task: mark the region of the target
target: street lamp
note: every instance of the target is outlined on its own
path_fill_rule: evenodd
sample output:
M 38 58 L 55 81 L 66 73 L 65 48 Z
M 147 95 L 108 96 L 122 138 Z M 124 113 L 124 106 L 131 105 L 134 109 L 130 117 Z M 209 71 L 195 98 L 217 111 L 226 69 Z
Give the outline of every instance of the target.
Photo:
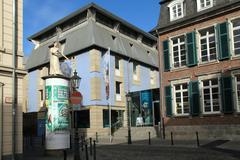
M 74 126 L 75 130 L 74 141 L 74 160 L 80 160 L 80 157 L 79 142 L 78 128 L 77 121 L 77 112 L 74 112 L 73 107 L 72 110 L 72 115 L 74 118 Z M 75 69 L 74 74 L 71 78 L 70 80 L 70 84 L 72 89 L 72 92 L 76 91 L 77 87 L 78 89 L 80 84 L 81 78 L 77 75 L 77 71 Z
M 75 69 L 74 74 L 71 78 L 70 80 L 71 86 L 74 90 L 79 88 L 80 83 L 81 79 L 82 78 L 77 75 L 77 71 Z
M 128 93 L 126 94 L 127 104 L 127 108 L 128 122 L 128 144 L 132 144 L 131 135 L 131 131 L 130 122 L 131 124 L 130 119 L 130 107 L 131 97 L 130 93 Z

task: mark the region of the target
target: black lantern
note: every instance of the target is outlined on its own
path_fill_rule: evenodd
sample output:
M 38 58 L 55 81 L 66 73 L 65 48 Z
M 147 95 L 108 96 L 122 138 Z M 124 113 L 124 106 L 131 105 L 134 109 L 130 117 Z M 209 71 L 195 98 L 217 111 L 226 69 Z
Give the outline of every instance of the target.
M 127 102 L 130 102 L 131 100 L 131 95 L 132 94 L 128 93 L 127 92 L 126 97 Z
M 71 81 L 71 87 L 74 89 L 80 88 L 79 87 L 81 79 L 77 74 L 77 72 L 75 69 L 74 74 L 71 78 L 70 83 Z

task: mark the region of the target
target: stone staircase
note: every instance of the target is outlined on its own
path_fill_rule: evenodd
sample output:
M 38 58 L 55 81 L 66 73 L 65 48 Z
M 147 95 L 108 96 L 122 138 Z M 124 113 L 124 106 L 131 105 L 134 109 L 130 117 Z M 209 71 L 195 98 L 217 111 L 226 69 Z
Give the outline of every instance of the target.
M 145 140 L 149 138 L 149 131 L 152 139 L 153 138 L 157 137 L 158 134 L 156 133 L 158 132 L 157 127 L 131 127 L 131 135 L 132 141 L 136 141 Z M 126 127 L 121 127 L 113 134 L 112 138 L 112 142 L 113 144 L 122 143 L 126 143 L 128 139 L 128 128 Z M 109 136 L 99 136 L 99 143 L 110 143 L 110 139 Z

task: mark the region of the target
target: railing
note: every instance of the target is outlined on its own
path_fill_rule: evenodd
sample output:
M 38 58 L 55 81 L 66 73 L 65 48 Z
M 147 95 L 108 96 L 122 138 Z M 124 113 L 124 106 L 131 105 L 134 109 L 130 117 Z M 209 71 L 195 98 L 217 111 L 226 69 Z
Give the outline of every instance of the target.
M 113 135 L 119 128 L 123 126 L 123 122 L 122 118 L 119 118 L 119 120 L 112 124 L 111 129 Z

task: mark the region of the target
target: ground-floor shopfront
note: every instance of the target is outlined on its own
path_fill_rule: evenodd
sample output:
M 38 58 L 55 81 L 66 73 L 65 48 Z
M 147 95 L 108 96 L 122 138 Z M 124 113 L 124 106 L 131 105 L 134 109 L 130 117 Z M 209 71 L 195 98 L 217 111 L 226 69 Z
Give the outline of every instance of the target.
M 109 135 L 109 128 L 111 125 L 112 131 L 116 130 L 122 127 L 127 127 L 128 121 L 130 121 L 130 127 L 141 127 L 158 125 L 160 122 L 160 110 L 159 93 L 159 89 L 152 90 L 148 90 L 133 92 L 130 93 L 131 99 L 129 103 L 126 102 L 126 107 L 116 106 L 82 106 L 79 110 L 75 110 L 77 118 L 73 118 L 77 120 L 77 127 L 89 135 L 95 135 L 96 133 L 104 135 Z M 129 120 L 128 118 L 129 115 Z

